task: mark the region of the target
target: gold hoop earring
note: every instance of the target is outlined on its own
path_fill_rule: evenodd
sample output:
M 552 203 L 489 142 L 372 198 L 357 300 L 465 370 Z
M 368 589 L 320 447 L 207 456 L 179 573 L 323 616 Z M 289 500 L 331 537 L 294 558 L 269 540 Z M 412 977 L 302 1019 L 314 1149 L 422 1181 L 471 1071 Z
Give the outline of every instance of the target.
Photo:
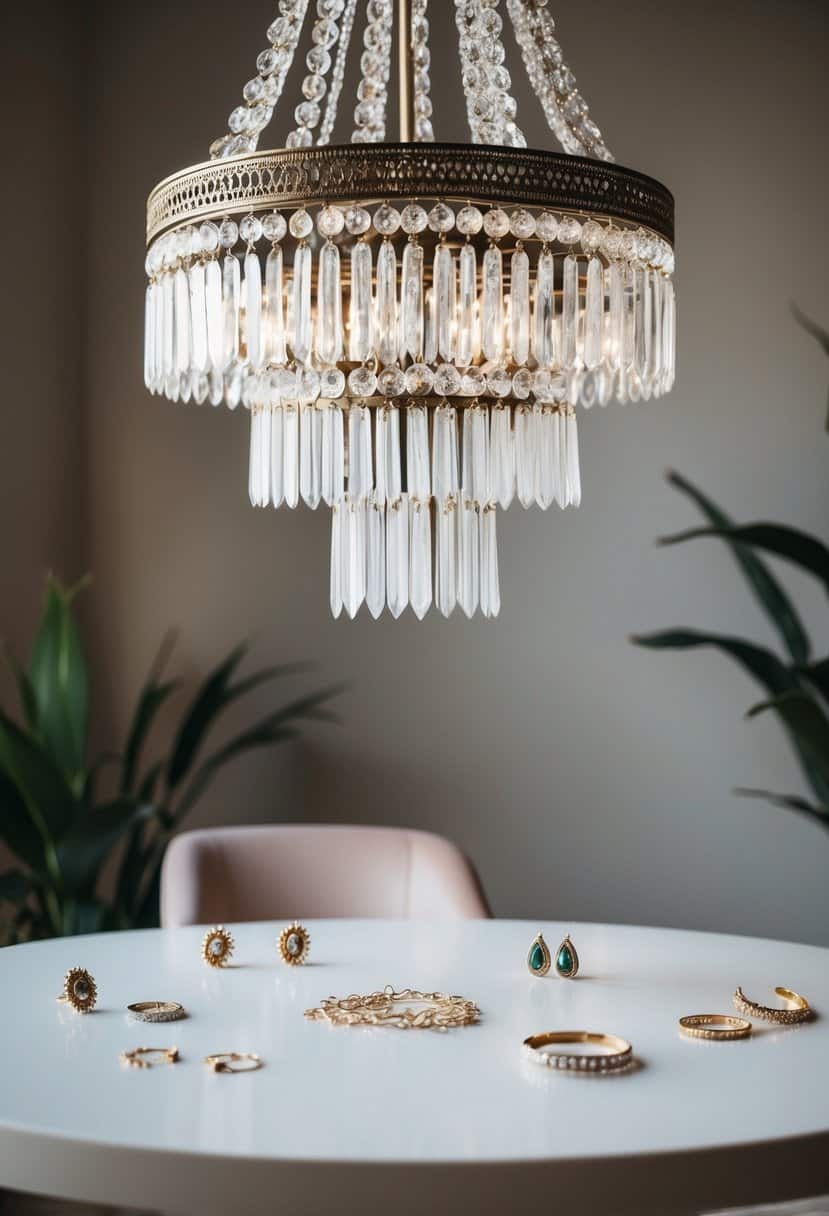
M 175 1046 L 170 1048 L 140 1047 L 120 1052 L 120 1060 L 128 1066 L 142 1068 L 151 1068 L 154 1062 L 172 1064 L 180 1061 L 178 1050 Z M 160 1056 L 161 1060 L 155 1061 L 144 1058 L 148 1056 Z

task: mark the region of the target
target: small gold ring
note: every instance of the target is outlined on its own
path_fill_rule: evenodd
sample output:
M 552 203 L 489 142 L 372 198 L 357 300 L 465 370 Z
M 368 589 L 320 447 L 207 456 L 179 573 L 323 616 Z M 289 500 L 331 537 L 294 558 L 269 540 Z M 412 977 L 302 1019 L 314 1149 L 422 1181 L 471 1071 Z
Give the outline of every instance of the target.
M 803 1023 L 813 1017 L 813 1012 L 806 998 L 787 988 L 779 986 L 773 990 L 781 999 L 794 1006 L 794 1008 L 782 1009 L 761 1005 L 747 998 L 740 987 L 736 989 L 733 999 L 735 1007 L 741 1012 L 772 1023 L 787 1025 Z
M 159 1001 L 145 1001 L 131 1004 L 126 1007 L 136 1021 L 157 1023 L 177 1020 L 187 1016 L 184 1008 L 179 1002 Z
M 94 1008 L 97 1000 L 97 987 L 93 977 L 87 970 L 79 967 L 73 967 L 65 974 L 62 993 L 55 999 L 59 1002 L 65 1002 L 71 1005 L 75 1012 L 88 1013 Z
M 257 1070 L 262 1067 L 262 1059 L 254 1053 L 223 1052 L 206 1056 L 204 1062 L 211 1067 L 214 1072 L 221 1073 L 237 1073 Z M 233 1064 L 242 1061 L 248 1061 L 247 1066 L 239 1067 L 234 1067 Z
M 698 1014 L 685 1016 L 679 1019 L 680 1028 L 686 1035 L 699 1038 L 713 1040 L 730 1040 L 746 1038 L 751 1034 L 751 1022 L 745 1019 L 723 1014 Z
M 169 1048 L 140 1047 L 120 1052 L 120 1060 L 129 1066 L 143 1068 L 152 1067 L 153 1061 L 143 1058 L 147 1056 L 160 1056 L 161 1060 L 156 1062 L 172 1064 L 179 1061 L 179 1053 L 176 1046 Z
M 633 1062 L 633 1049 L 631 1043 L 616 1035 L 583 1031 L 555 1031 L 533 1035 L 524 1040 L 525 1055 L 535 1063 L 564 1071 L 588 1072 L 603 1074 L 625 1068 Z M 572 1054 L 553 1052 L 541 1052 L 540 1048 L 553 1044 L 569 1044 L 585 1043 L 607 1048 L 607 1052 L 591 1054 Z

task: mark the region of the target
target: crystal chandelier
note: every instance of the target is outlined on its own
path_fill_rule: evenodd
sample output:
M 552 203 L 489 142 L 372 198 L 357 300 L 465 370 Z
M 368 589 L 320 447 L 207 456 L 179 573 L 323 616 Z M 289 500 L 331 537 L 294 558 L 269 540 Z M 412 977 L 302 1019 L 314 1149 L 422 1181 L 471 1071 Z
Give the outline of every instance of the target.
M 616 165 L 563 57 L 545 0 L 453 0 L 470 142 L 461 146 L 434 142 L 427 0 L 358 0 L 329 0 L 317 0 L 312 21 L 307 0 L 278 0 L 278 14 L 224 135 L 210 146 L 211 160 L 172 175 L 149 195 L 144 379 L 149 390 L 175 401 L 245 406 L 250 416 L 249 496 L 254 506 L 331 508 L 330 599 L 332 614 L 412 610 L 421 619 L 433 603 L 443 613 L 497 615 L 500 605 L 496 528 L 497 508 L 578 505 L 581 497 L 576 410 L 657 397 L 670 390 L 674 379 L 673 196 L 655 180 Z M 563 153 L 526 149 L 505 60 L 502 7 L 513 28 L 528 76 Z M 285 149 L 256 151 L 304 40 L 306 70 Z M 349 50 L 360 30 L 360 75 L 349 143 L 332 144 Z M 396 36 L 401 140 L 386 142 L 387 99 Z

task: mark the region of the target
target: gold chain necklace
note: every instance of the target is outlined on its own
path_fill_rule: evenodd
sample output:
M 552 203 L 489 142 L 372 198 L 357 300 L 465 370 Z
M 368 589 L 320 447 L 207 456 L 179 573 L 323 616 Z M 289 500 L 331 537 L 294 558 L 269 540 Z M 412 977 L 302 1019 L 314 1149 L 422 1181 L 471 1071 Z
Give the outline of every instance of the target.
M 439 992 L 423 992 L 408 988 L 396 992 L 390 984 L 382 990 L 365 995 L 354 994 L 341 999 L 330 997 L 320 1002 L 320 1006 L 306 1011 L 305 1015 L 308 1019 L 326 1021 L 335 1025 L 366 1025 L 389 1026 L 401 1029 L 432 1029 L 443 1030 L 478 1023 L 481 1012 L 475 1003 L 460 996 L 443 994 Z M 398 1007 L 407 1002 L 411 1002 L 424 1006 L 416 1010 L 408 1006 Z

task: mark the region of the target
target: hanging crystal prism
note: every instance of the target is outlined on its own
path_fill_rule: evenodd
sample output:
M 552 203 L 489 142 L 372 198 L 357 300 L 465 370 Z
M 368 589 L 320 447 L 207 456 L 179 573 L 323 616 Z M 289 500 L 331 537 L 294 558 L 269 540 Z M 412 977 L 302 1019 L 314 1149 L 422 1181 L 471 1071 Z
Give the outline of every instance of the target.
M 523 249 L 519 249 L 512 256 L 510 266 L 510 311 L 511 331 L 510 342 L 512 361 L 520 365 L 526 364 L 529 353 L 530 321 L 529 256 Z
M 603 317 L 604 295 L 604 276 L 601 260 L 594 255 L 588 261 L 585 301 L 584 336 L 584 363 L 586 368 L 593 369 L 601 363 L 603 352 Z
M 191 336 L 189 289 L 187 277 L 184 269 L 180 267 L 175 273 L 174 278 L 175 349 L 175 369 L 180 375 L 189 372 Z
M 271 415 L 270 456 L 270 474 L 271 502 L 274 508 L 279 508 L 284 500 L 284 458 L 283 454 L 284 414 L 283 405 L 273 405 Z
M 344 490 L 344 457 L 343 412 L 336 404 L 321 408 L 321 496 L 326 505 L 332 506 L 342 498 Z
M 437 352 L 446 362 L 453 358 L 454 331 L 456 323 L 456 283 L 454 259 L 450 248 L 441 242 L 435 252 L 433 273 L 435 287 Z
M 366 603 L 373 618 L 378 619 L 385 605 L 386 595 L 385 515 L 385 506 L 377 501 L 376 497 L 373 493 L 369 498 L 366 508 Z
M 238 358 L 239 350 L 240 269 L 238 260 L 233 254 L 227 254 L 223 260 L 222 273 L 223 339 L 223 365 L 225 370 Z
M 348 463 L 349 467 L 348 490 L 350 498 L 355 504 L 364 501 L 373 489 L 371 428 L 371 410 L 366 406 L 352 405 L 348 412 Z
M 497 511 L 494 505 L 488 505 L 480 511 L 480 606 L 483 617 L 488 618 L 498 616 L 500 609 L 500 596 L 498 570 L 496 524 Z
M 268 254 L 266 261 L 265 278 L 264 356 L 266 363 L 284 364 L 286 359 L 284 312 L 283 258 L 282 250 L 279 245 L 274 245 Z
M 563 365 L 569 368 L 575 364 L 577 353 L 577 342 L 579 307 L 579 289 L 578 260 L 570 254 L 564 259 L 563 270 L 562 318 L 562 339 L 561 360 Z
M 258 255 L 250 249 L 245 256 L 244 269 L 245 327 L 248 360 L 254 371 L 260 367 L 262 360 L 261 331 L 261 314 L 262 294 L 261 269 Z
M 203 373 L 208 367 L 207 332 L 205 290 L 205 266 L 200 262 L 194 262 L 188 273 L 190 302 L 192 349 L 192 368 Z
M 471 244 L 466 244 L 461 249 L 459 256 L 459 295 L 455 362 L 460 367 L 465 367 L 472 363 L 477 356 L 476 343 L 477 267 L 476 251 Z
M 221 268 L 217 259 L 213 258 L 205 266 L 205 293 L 207 340 L 210 366 L 219 372 L 223 367 L 223 332 Z
M 515 491 L 515 448 L 512 430 L 511 412 L 508 406 L 498 404 L 491 409 L 490 434 L 490 494 L 505 509 L 509 507 L 513 499 Z
M 514 414 L 516 485 L 516 492 L 521 505 L 526 508 L 532 505 L 536 497 L 536 416 L 532 407 L 522 404 L 515 406 Z
M 297 506 L 299 494 L 298 466 L 299 462 L 299 413 L 298 406 L 292 402 L 283 404 L 283 484 L 285 505 L 292 509 Z
M 349 493 L 343 500 L 342 526 L 343 530 L 342 543 L 343 568 L 342 579 L 343 604 L 350 618 L 353 620 L 365 598 L 366 586 L 366 501 L 355 502 Z
M 402 269 L 401 316 L 401 352 L 416 361 L 422 358 L 424 346 L 424 308 L 423 269 L 424 261 L 423 248 L 419 243 L 410 240 L 404 249 Z
M 330 559 L 330 605 L 332 616 L 336 619 L 340 616 L 343 604 L 342 595 L 342 532 L 341 521 L 344 508 L 341 500 L 334 504 L 331 513 L 332 523 Z
M 431 493 L 429 459 L 429 424 L 426 406 L 410 405 L 407 412 L 407 486 L 410 499 L 427 504 Z
M 457 544 L 458 554 L 458 567 L 457 600 L 467 617 L 471 618 L 477 610 L 479 601 L 479 542 L 478 511 L 474 504 L 465 495 L 456 513 L 458 526 Z
M 377 348 L 380 361 L 384 365 L 389 365 L 396 361 L 398 356 L 397 307 L 397 263 L 395 249 L 390 241 L 384 240 L 378 253 L 376 275 L 376 298 Z
M 387 604 L 392 615 L 396 620 L 409 602 L 409 508 L 407 495 L 403 494 L 389 500 L 386 518 L 386 564 Z
M 327 366 L 334 365 L 343 356 L 340 272 L 340 255 L 337 246 L 328 240 L 320 250 L 317 301 L 316 350 L 320 363 Z
M 410 548 L 410 599 L 411 605 L 418 619 L 422 619 L 432 603 L 432 571 L 430 510 L 428 501 L 410 498 L 411 529 Z
M 351 267 L 351 287 L 349 325 L 349 356 L 352 361 L 362 363 L 370 358 L 373 347 L 372 322 L 372 266 L 373 260 L 371 247 L 366 241 L 360 240 L 353 246 L 350 257 Z
M 485 250 L 483 261 L 482 316 L 482 347 L 485 358 L 497 362 L 502 357 L 504 336 L 503 278 L 503 260 L 500 248 L 494 245 Z
M 450 499 L 443 505 L 437 504 L 435 513 L 436 525 L 435 602 L 442 615 L 448 618 L 454 610 L 457 600 L 457 543 L 456 500 Z
M 294 357 L 298 362 L 303 363 L 309 359 L 312 347 L 311 276 L 312 268 L 311 263 L 312 255 L 310 247 L 302 240 L 295 251 L 293 272 L 292 317 L 293 328 L 291 345 Z

